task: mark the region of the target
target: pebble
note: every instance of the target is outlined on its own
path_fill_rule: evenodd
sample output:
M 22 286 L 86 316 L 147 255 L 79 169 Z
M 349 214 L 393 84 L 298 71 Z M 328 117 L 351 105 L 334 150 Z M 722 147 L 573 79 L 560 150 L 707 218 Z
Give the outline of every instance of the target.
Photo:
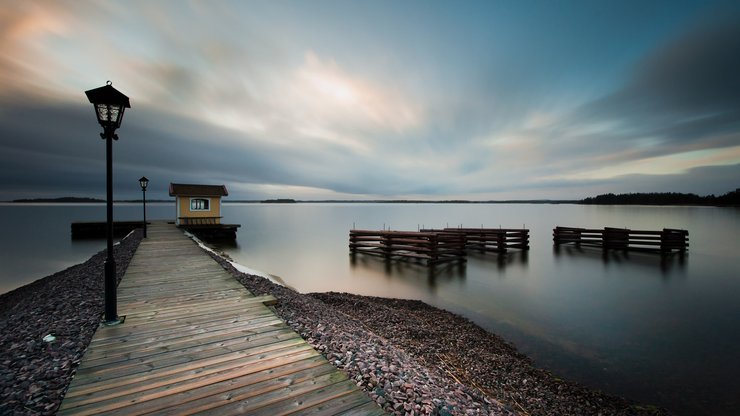
M 0 389 L 0 415 L 52 415 L 57 412 L 63 396 L 81 359 L 100 321 L 104 308 L 103 270 L 106 253 L 101 251 L 84 262 L 4 294 L 0 295 Z M 113 247 L 118 279 L 122 276 L 141 239 L 140 230 Z
M 530 359 L 516 350 L 511 344 L 462 317 L 418 301 L 361 296 L 344 293 L 325 293 L 301 294 L 260 277 L 239 273 L 229 264 L 214 257 L 255 295 L 271 294 L 280 300 L 274 310 L 296 330 L 305 329 L 307 339 L 314 338 L 319 330 L 323 339 L 329 339 L 324 355 L 366 391 L 387 413 L 395 415 L 564 415 L 577 414 L 630 415 L 668 415 L 666 410 L 638 406 L 624 399 L 592 391 L 582 386 L 560 380 L 548 372 L 536 368 Z M 333 357 L 351 354 L 353 360 Z M 598 403 L 593 401 L 594 396 L 602 399 Z

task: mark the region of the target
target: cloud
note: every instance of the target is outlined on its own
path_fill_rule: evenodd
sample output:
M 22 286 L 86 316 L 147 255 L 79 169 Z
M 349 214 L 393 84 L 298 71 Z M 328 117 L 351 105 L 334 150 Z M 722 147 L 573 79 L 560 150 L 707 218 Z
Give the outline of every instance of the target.
M 636 63 L 632 73 L 616 91 L 597 99 L 589 100 L 569 113 L 560 111 L 552 117 L 548 116 L 505 133 L 497 132 L 489 137 L 490 146 L 504 148 L 529 162 L 537 161 L 543 165 L 528 175 L 531 179 L 555 181 L 559 178 L 605 178 L 622 177 L 626 174 L 652 173 L 656 174 L 677 173 L 704 166 L 737 164 L 737 152 L 732 149 L 740 143 L 740 88 L 740 18 L 735 15 L 711 24 L 699 25 L 657 48 Z M 534 146 L 523 147 L 520 137 Z M 657 185 L 665 181 L 652 181 Z
M 633 75 L 626 85 L 617 92 L 584 106 L 576 115 L 581 124 L 587 123 L 592 124 L 606 123 L 610 126 L 601 139 L 594 140 L 600 144 L 611 141 L 609 147 L 623 148 L 642 145 L 643 149 L 638 153 L 646 157 L 711 147 L 717 148 L 735 145 L 740 139 L 740 81 L 740 16 L 733 16 L 711 25 L 702 25 L 682 35 L 653 52 L 637 65 Z M 650 141 L 658 146 L 650 146 Z
M 101 196 L 103 146 L 83 91 L 110 80 L 133 100 L 114 148 L 117 187 L 123 196 L 138 197 L 135 179 L 144 174 L 152 179 L 152 195 L 171 181 L 228 183 L 238 198 L 294 193 L 322 198 L 341 196 L 443 198 L 461 196 L 475 199 L 585 196 L 602 185 L 617 188 L 638 178 L 645 183 L 669 187 L 669 179 L 699 185 L 711 176 L 695 174 L 705 165 L 735 165 L 740 141 L 739 66 L 740 19 L 729 17 L 723 23 L 699 25 L 648 53 L 611 93 L 586 85 L 564 92 L 557 79 L 574 64 L 543 45 L 547 59 L 519 45 L 525 38 L 509 37 L 511 45 L 503 49 L 487 26 L 450 31 L 442 42 L 436 27 L 423 21 L 409 33 L 403 19 L 393 20 L 393 36 L 372 32 L 372 25 L 362 26 L 362 35 L 336 29 L 362 23 L 322 7 L 276 7 L 241 2 L 216 4 L 178 3 L 176 13 L 161 3 L 137 2 L 131 7 L 114 3 L 53 2 L 49 3 L 9 2 L 0 14 L 0 183 L 4 186 L 0 198 L 27 196 L 32 193 L 61 194 L 81 192 Z M 605 72 L 580 66 L 574 72 L 598 78 Z M 548 46 L 569 47 L 555 38 Z M 617 49 L 607 44 L 603 59 Z M 378 6 L 378 21 L 389 12 Z M 527 33 L 529 43 L 543 34 Z M 599 49 L 594 40 L 587 50 Z M 552 58 L 553 67 L 541 65 Z

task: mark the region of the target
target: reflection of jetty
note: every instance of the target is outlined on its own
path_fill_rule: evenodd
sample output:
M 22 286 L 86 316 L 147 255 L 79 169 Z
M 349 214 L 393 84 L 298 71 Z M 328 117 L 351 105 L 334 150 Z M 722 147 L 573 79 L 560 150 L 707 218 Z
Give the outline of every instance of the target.
M 441 230 L 428 229 L 430 230 L 420 230 L 427 232 L 438 232 L 453 233 L 463 235 L 465 239 L 465 248 L 472 251 L 485 252 L 505 253 L 510 249 L 514 249 L 529 250 L 529 229 L 523 229 L 463 228 L 445 228 Z
M 350 230 L 349 245 L 351 253 L 362 253 L 382 256 L 388 258 L 399 258 L 416 259 L 426 261 L 430 265 L 451 261 L 465 261 L 466 251 L 493 252 L 504 254 L 511 248 L 529 250 L 529 230 L 525 229 L 450 228 L 442 229 L 423 229 L 417 232 L 411 231 L 390 231 Z
M 591 229 L 556 226 L 553 230 L 553 239 L 556 246 L 563 244 L 573 244 L 577 246 L 593 247 L 605 249 L 649 251 L 653 251 L 662 253 L 685 252 L 689 246 L 687 230 L 673 229 L 664 229 L 660 231 L 633 230 L 617 228 Z

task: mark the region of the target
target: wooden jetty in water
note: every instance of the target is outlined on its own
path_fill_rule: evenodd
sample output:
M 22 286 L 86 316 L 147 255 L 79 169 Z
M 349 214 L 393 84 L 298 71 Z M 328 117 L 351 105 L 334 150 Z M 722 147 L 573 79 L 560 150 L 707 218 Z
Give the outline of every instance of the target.
M 96 238 L 106 238 L 106 222 L 73 222 L 71 225 L 71 235 L 73 239 Z M 114 237 L 123 237 L 135 229 L 139 228 L 143 228 L 143 221 L 115 221 L 113 224 L 113 231 Z
M 408 259 L 425 261 L 430 265 L 453 261 L 465 261 L 465 237 L 457 233 L 437 232 L 393 231 L 350 230 L 349 239 L 349 246 L 351 254 L 360 253 L 383 256 L 388 259 Z
M 553 239 L 555 245 L 570 244 L 577 246 L 593 247 L 605 249 L 647 251 L 669 254 L 675 252 L 684 253 L 689 246 L 687 230 L 677 229 L 664 229 L 660 231 L 632 230 L 628 229 L 607 227 L 603 229 L 590 229 L 558 226 L 553 229 Z
M 300 414 L 327 415 L 345 414 L 380 415 L 385 413 L 371 399 L 281 320 L 265 305 L 276 301 L 272 296 L 255 297 L 192 241 L 173 225 L 154 221 L 135 254 L 118 288 L 118 313 L 126 318 L 120 326 L 98 327 L 57 414 L 111 414 L 132 415 L 148 413 L 185 414 L 205 413 L 223 415 L 235 414 L 268 415 Z
M 443 229 L 422 229 L 418 231 L 396 231 L 350 230 L 349 237 L 349 247 L 352 254 L 361 253 L 382 256 L 389 259 L 414 259 L 425 261 L 430 265 L 453 261 L 466 261 L 467 250 L 471 251 L 505 253 L 510 249 L 529 250 L 529 229 L 453 228 Z
M 201 219 L 194 221 L 190 220 L 182 222 L 178 226 L 178 227 L 206 240 L 215 239 L 236 240 L 238 228 L 242 225 L 238 224 L 209 223 Z
M 429 229 L 425 229 L 419 230 L 425 232 L 433 232 L 456 233 L 464 236 L 466 250 L 482 252 L 492 252 L 504 254 L 510 249 L 529 250 L 529 230 L 524 228 L 520 229 L 484 228 L 449 228 L 439 229 L 441 230 Z

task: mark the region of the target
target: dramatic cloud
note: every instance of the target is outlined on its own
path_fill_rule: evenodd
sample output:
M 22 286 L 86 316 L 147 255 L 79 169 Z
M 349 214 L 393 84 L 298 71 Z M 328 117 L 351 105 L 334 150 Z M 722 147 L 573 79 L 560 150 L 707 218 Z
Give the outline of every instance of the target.
M 734 3 L 691 2 L 668 7 L 633 8 L 618 3 L 552 7 L 546 4 L 442 4 L 379 2 L 352 4 L 322 2 L 277 4 L 244 2 L 43 2 L 7 1 L 0 14 L 0 200 L 33 196 L 103 196 L 103 143 L 83 91 L 103 84 L 108 79 L 133 100 L 114 148 L 117 198 L 138 197 L 136 178 L 144 174 L 152 180 L 151 197 L 164 199 L 169 181 L 227 183 L 234 198 L 413 198 L 434 199 L 581 198 L 595 193 L 639 190 L 720 193 L 737 187 L 740 140 L 740 8 Z

